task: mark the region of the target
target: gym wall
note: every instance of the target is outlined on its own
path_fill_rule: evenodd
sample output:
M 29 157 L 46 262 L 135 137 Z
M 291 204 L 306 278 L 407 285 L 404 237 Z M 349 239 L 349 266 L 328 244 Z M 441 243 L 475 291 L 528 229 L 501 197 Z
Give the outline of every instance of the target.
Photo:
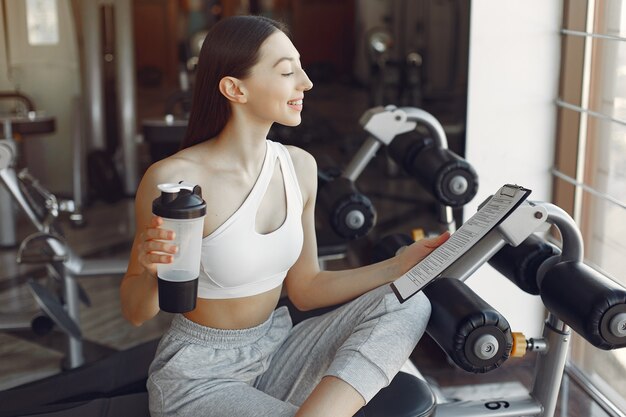
M 541 0 L 518 1 L 514 0 L 483 0 L 472 3 L 471 16 L 466 153 L 466 157 L 476 169 L 480 182 L 478 194 L 464 209 L 465 220 L 476 212 L 478 205 L 505 182 L 517 183 L 533 190 L 529 200 L 551 201 L 552 178 L 550 172 L 553 163 L 556 133 L 556 107 L 554 102 L 557 94 L 560 54 L 561 3 Z M 467 281 L 468 285 L 507 318 L 513 329 L 534 336 L 540 334 L 545 312 L 540 300 L 521 291 L 489 266 L 485 266 Z

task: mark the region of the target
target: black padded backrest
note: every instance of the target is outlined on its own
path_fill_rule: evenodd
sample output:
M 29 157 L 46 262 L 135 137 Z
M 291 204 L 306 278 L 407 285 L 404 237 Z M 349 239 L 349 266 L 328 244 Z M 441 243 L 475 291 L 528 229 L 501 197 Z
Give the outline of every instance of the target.
M 37 407 L 62 403 L 88 401 L 100 398 L 117 396 L 145 391 L 145 384 L 148 372 L 148 368 L 154 356 L 158 341 L 154 340 L 114 354 L 99 361 L 40 380 L 0 392 L 0 417 L 7 415 L 20 415 L 19 412 Z

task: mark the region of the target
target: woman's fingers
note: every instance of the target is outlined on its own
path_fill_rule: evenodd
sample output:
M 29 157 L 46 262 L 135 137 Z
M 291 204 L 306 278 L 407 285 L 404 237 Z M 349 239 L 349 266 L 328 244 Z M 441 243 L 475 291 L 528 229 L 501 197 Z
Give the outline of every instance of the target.
M 178 251 L 178 247 L 170 242 L 176 237 L 173 231 L 161 228 L 163 221 L 162 217 L 152 216 L 149 227 L 146 227 L 140 235 L 140 247 L 139 260 L 142 265 L 150 271 L 156 273 L 156 264 L 163 264 L 172 263 L 174 258 L 172 255 Z
M 160 263 L 164 264 L 173 262 L 173 256 L 164 254 L 150 253 L 147 253 L 143 256 L 144 260 L 145 266 Z
M 395 254 L 399 257 L 400 264 L 399 264 L 403 272 L 405 272 L 423 259 L 435 249 L 446 241 L 450 236 L 450 232 L 445 232 L 437 237 L 419 240 L 399 251 Z
M 433 249 L 439 246 L 445 242 L 450 236 L 451 235 L 449 231 L 446 231 L 441 234 L 440 235 L 433 238 L 425 239 L 423 241 L 423 246 L 427 248 L 431 248 Z
M 174 254 L 177 252 L 177 247 L 176 245 L 156 240 L 146 240 L 143 245 L 145 252 L 162 252 Z
M 170 230 L 164 229 L 157 227 L 158 228 L 149 227 L 143 232 L 143 236 L 144 240 L 156 239 L 167 240 L 174 240 L 175 236 L 174 232 Z

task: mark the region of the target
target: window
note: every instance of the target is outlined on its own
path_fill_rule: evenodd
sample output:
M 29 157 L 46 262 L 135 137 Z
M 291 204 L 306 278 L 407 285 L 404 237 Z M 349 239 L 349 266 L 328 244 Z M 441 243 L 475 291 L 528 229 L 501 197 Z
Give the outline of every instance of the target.
M 554 202 L 567 210 L 577 222 L 582 231 L 585 244 L 585 262 L 626 287 L 626 277 L 623 260 L 626 256 L 626 5 L 623 0 L 565 0 L 564 4 L 561 77 L 558 105 L 558 137 L 554 176 Z M 604 351 L 597 349 L 576 335 L 573 339 L 570 360 L 596 387 L 626 413 L 626 350 Z

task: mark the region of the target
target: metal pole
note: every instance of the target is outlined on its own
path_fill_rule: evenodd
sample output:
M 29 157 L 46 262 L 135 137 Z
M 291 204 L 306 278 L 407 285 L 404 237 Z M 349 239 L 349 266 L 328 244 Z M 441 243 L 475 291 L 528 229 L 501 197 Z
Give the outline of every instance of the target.
M 87 130 L 90 143 L 89 149 L 95 149 L 102 150 L 106 148 L 105 134 L 106 130 L 103 89 L 103 71 L 101 59 L 102 54 L 101 35 L 101 27 L 99 15 L 99 0 L 86 0 L 81 3 L 82 28 L 83 38 L 83 52 L 84 70 L 82 74 L 83 78 L 84 103 L 86 104 Z
M 16 229 L 16 214 L 10 193 L 7 187 L 9 187 L 0 185 L 0 247 L 12 247 L 17 244 Z M 13 149 L 16 149 L 15 144 L 12 138 L 12 125 L 9 119 L 3 119 L 4 133 L 4 139 L 11 143 L 13 145 Z M 15 159 L 12 159 L 11 164 L 15 163 Z
M 567 357 L 567 352 L 571 337 L 570 328 L 550 313 L 544 327 L 543 337 L 548 343 L 549 351 L 540 353 L 537 359 L 535 369 L 536 371 L 531 396 L 544 406 L 542 417 L 553 417 L 556 407 L 558 395 Z
M 66 307 L 68 314 L 74 321 L 80 327 L 78 285 L 73 275 L 71 275 L 66 269 L 63 274 L 64 286 L 64 294 L 66 301 Z M 83 345 L 81 340 L 68 334 L 68 342 L 69 346 L 66 366 L 71 369 L 84 365 L 85 361 L 83 354 Z
M 343 177 L 355 182 L 365 168 L 374 156 L 381 145 L 381 142 L 372 136 L 369 136 L 352 159 L 344 171 Z
M 16 231 L 16 225 L 15 212 L 11 196 L 4 186 L 0 185 L 0 247 L 12 247 L 17 244 Z
M 84 131 L 82 122 L 83 118 L 82 105 L 80 97 L 74 97 L 72 105 L 73 122 L 72 139 L 72 165 L 73 179 L 72 183 L 73 193 L 73 200 L 75 205 L 74 212 L 70 214 L 70 219 L 78 225 L 83 224 L 83 208 L 85 201 L 85 184 L 86 172 L 84 168 L 84 163 L 86 155 L 84 151 Z
M 114 7 L 116 66 L 117 98 L 120 126 L 120 137 L 123 153 L 124 171 L 124 190 L 127 195 L 134 195 L 138 184 L 138 168 L 136 140 L 136 94 L 133 26 L 132 15 L 132 4 L 130 0 L 115 0 Z

